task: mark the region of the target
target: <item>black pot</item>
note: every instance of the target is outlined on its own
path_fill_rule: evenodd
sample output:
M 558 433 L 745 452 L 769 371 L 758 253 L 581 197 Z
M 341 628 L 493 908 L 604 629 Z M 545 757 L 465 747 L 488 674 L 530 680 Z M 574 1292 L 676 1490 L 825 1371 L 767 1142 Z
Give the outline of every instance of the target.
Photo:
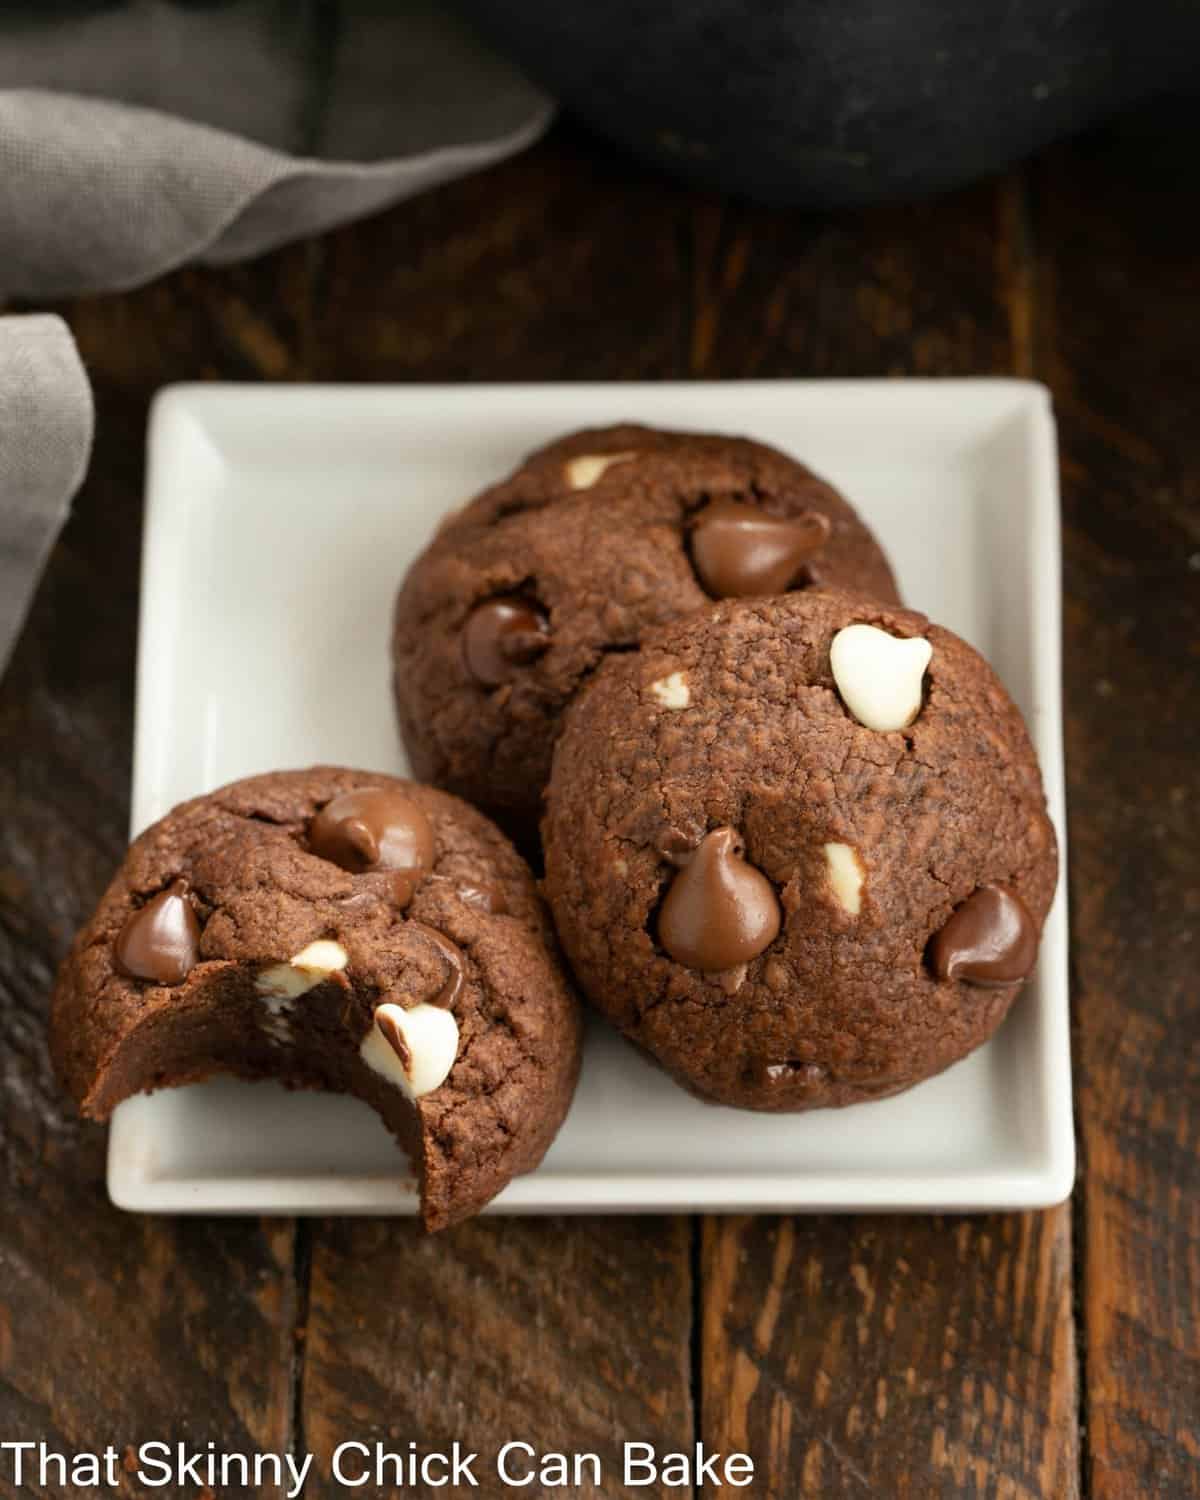
M 1200 4 L 1192 0 L 840 0 L 458 0 L 485 35 L 592 127 L 649 159 L 698 182 L 773 201 L 822 206 L 931 194 L 1007 165 L 1040 146 L 1158 94 L 1195 84 L 1200 35 Z

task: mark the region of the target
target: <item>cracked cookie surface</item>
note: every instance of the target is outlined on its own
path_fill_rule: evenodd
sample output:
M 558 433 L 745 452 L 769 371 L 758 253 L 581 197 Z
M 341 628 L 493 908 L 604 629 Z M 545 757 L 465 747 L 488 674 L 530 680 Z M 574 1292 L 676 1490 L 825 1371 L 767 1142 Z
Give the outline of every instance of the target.
M 635 648 L 646 630 L 704 607 L 715 596 L 734 590 L 762 594 L 819 585 L 847 587 L 891 602 L 898 597 L 886 556 L 854 510 L 834 489 L 798 462 L 764 445 L 738 438 L 672 433 L 628 425 L 573 433 L 532 455 L 511 475 L 449 518 L 408 574 L 396 603 L 393 636 L 394 687 L 400 725 L 415 775 L 472 800 L 519 834 L 535 827 L 563 709 L 606 656 Z
M 499 831 L 474 809 L 437 790 L 366 772 L 316 768 L 251 777 L 179 806 L 140 836 L 61 968 L 52 1004 L 51 1049 L 58 1073 L 86 1116 L 102 1120 L 129 1094 L 225 1074 L 356 1094 L 377 1110 L 408 1154 L 421 1186 L 423 1218 L 434 1229 L 474 1214 L 514 1176 L 534 1168 L 553 1139 L 573 1094 L 582 1042 L 579 1008 L 561 968 L 547 917 L 528 868 Z M 362 830 L 373 799 L 392 821 L 375 841 Z M 420 826 L 416 846 L 395 837 L 397 817 Z M 347 806 L 354 819 L 323 828 L 322 811 Z M 353 855 L 342 853 L 337 837 L 348 826 L 356 842 Z
M 767 1111 L 841 1105 L 895 1093 L 941 1070 L 985 1041 L 1002 1021 L 1031 965 L 1057 878 L 1057 853 L 1035 756 L 1020 714 L 988 664 L 962 640 L 911 612 L 843 593 L 813 590 L 772 600 L 727 601 L 649 634 L 639 655 L 606 662 L 570 709 L 556 750 L 543 827 L 547 892 L 567 957 L 591 1002 L 684 1085 L 713 1100 Z M 896 730 L 870 729 L 847 708 L 830 664 L 833 641 L 850 626 L 872 626 L 919 685 L 915 719 Z M 776 924 L 758 877 L 768 880 L 780 912 Z M 845 679 L 842 685 L 876 693 L 881 681 Z

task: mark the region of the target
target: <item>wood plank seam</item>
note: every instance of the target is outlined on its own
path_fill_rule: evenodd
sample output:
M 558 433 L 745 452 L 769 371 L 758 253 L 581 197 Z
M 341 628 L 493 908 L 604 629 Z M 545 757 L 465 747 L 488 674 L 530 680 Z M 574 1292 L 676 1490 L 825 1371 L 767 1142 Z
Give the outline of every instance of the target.
M 305 1462 L 307 1454 L 304 1414 L 304 1388 L 307 1365 L 307 1329 L 311 1291 L 312 1249 L 312 1232 L 307 1220 L 298 1216 L 292 1223 L 292 1278 L 294 1299 L 291 1354 L 289 1428 L 287 1437 L 291 1454 L 299 1465 Z M 301 1497 L 307 1488 L 307 1480 L 301 1491 Z
M 1050 385 L 1053 372 L 1048 352 L 1053 339 L 1053 304 L 1042 284 L 1039 231 L 1030 167 L 1026 164 L 1010 175 L 1014 185 L 1013 242 L 1018 248 L 1014 295 L 1024 306 L 1014 319 L 1014 351 L 1018 361 L 1018 372 Z M 1087 1329 L 1083 1299 L 1086 1271 L 1086 1148 L 1081 1132 L 1076 1128 L 1076 1180 L 1068 1209 L 1071 1258 L 1071 1317 L 1074 1335 L 1075 1413 L 1077 1436 L 1077 1483 L 1080 1500 L 1090 1500 L 1088 1433 Z M 1065 888 L 1059 898 L 1067 900 L 1069 932 L 1076 932 L 1075 903 L 1072 898 L 1071 866 L 1068 862 Z M 1081 992 L 1074 941 L 1069 950 L 1069 993 L 1072 999 Z M 1079 1076 L 1077 1066 L 1072 1069 L 1073 1102 L 1078 1110 Z M 1018 344 L 1017 329 L 1024 335 Z
M 691 1441 L 693 1445 L 702 1439 L 703 1383 L 703 1304 L 702 1259 L 704 1224 L 703 1216 L 693 1213 L 689 1218 L 689 1245 L 690 1305 L 691 1319 L 689 1333 L 691 1404 Z M 693 1500 L 701 1500 L 703 1486 L 697 1478 L 692 1485 Z

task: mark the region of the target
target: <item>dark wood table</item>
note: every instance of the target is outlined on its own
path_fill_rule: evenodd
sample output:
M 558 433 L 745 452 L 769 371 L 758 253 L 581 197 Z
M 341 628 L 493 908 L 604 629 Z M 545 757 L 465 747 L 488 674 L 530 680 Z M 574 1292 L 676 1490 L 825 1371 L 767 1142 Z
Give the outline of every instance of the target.
M 932 204 L 817 217 L 747 206 L 666 182 L 566 128 L 528 155 L 367 222 L 234 270 L 182 272 L 143 290 L 64 306 L 98 393 L 96 459 L 0 692 L 0 1441 L 43 1439 L 67 1451 L 172 1438 L 234 1450 L 329 1452 L 347 1437 L 493 1450 L 505 1440 L 602 1455 L 611 1476 L 623 1440 L 749 1450 L 757 1464 L 754 1497 L 1200 1496 L 1200 735 L 1200 441 L 1197 247 L 1185 195 L 1108 135 L 1056 150 L 1021 170 Z M 1033 375 L 1053 388 L 1062 441 L 1073 1006 L 1080 1178 L 1073 1202 L 1048 1212 L 964 1217 L 703 1217 L 488 1220 L 427 1241 L 407 1221 L 138 1219 L 115 1212 L 103 1192 L 104 1132 L 74 1122 L 49 1072 L 43 1026 L 54 966 L 121 856 L 127 827 L 144 431 L 151 393 L 173 380 L 528 380 L 980 373 Z M 306 1494 L 335 1493 L 321 1474 Z

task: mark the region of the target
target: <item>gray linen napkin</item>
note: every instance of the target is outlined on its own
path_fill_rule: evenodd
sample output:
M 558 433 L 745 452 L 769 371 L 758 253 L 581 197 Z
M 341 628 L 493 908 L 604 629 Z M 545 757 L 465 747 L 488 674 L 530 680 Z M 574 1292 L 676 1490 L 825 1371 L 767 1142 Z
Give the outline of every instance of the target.
M 20 6 L 0 0 L 0 298 L 31 300 L 136 286 L 189 261 L 228 263 L 362 215 L 503 158 L 536 140 L 554 111 L 547 98 L 475 39 L 437 0 L 45 0 Z M 0 317 L 0 673 L 4 669 L 44 562 L 86 466 L 92 423 L 91 393 L 69 334 L 59 319 Z
M 59 317 L 45 315 L 0 319 L 0 675 L 4 671 L 48 553 L 68 513 L 70 501 L 82 479 L 91 445 L 93 417 L 90 389 L 71 335 Z
M 536 140 L 554 112 L 547 98 L 481 44 L 435 0 L 344 0 L 336 5 L 279 0 L 235 0 L 216 6 L 165 0 L 62 4 L 0 9 L 0 296 L 28 299 L 132 287 L 192 259 L 224 264 L 361 215 L 503 158 Z

